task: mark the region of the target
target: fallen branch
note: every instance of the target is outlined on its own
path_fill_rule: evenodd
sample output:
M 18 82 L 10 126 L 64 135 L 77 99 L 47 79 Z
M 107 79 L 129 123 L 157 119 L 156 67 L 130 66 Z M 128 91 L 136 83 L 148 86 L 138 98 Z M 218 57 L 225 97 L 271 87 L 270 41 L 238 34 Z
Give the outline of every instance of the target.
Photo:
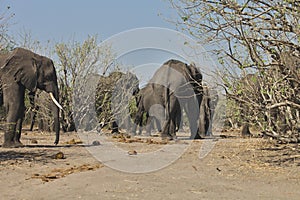
M 267 109 L 271 109 L 283 106 L 288 106 L 295 107 L 299 109 L 300 109 L 300 105 L 290 101 L 286 100 L 286 101 L 274 104 L 270 106 L 266 106 Z

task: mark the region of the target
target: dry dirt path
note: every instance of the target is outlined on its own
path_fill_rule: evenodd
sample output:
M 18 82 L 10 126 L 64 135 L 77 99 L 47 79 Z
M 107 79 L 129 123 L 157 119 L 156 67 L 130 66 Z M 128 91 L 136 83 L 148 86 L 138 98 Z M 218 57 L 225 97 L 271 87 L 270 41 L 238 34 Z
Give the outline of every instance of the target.
M 23 143 L 30 146 L 17 149 L 6 149 L 0 148 L 0 199 L 89 199 L 226 199 L 300 199 L 300 151 L 297 145 L 290 145 L 286 147 L 272 145 L 264 139 L 249 139 L 235 138 L 219 139 L 212 150 L 206 157 L 199 159 L 199 150 L 203 145 L 203 141 L 185 141 L 181 143 L 189 147 L 180 158 L 165 168 L 148 173 L 135 174 L 118 171 L 102 164 L 92 156 L 82 144 L 69 144 L 75 138 L 75 143 L 79 141 L 75 134 L 63 135 L 61 145 L 57 147 L 44 145 L 51 144 L 54 137 L 47 134 L 29 133 L 22 138 Z M 120 147 L 126 150 L 136 150 L 137 154 L 131 156 L 139 156 L 139 152 L 160 148 L 162 144 L 152 144 L 133 141 L 126 143 L 119 141 Z M 58 152 L 63 152 L 66 159 L 53 159 Z M 30 144 L 33 137 L 37 140 L 39 144 Z M 1 140 L 1 144 L 4 137 L 1 132 Z

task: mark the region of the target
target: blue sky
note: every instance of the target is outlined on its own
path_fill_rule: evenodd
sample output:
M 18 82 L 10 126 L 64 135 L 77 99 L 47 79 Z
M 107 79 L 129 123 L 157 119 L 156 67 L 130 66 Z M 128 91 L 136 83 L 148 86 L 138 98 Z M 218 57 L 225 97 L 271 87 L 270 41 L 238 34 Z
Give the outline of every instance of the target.
M 164 0 L 50 0 L 46 1 L 42 0 L 0 0 L 1 7 L 11 6 L 10 12 L 14 13 L 15 15 L 11 22 L 10 31 L 11 35 L 17 35 L 25 31 L 31 33 L 33 38 L 41 41 L 54 40 L 55 42 L 68 40 L 74 37 L 77 41 L 82 41 L 89 35 L 93 35 L 98 34 L 100 39 L 103 40 L 113 35 L 126 30 L 134 28 L 149 26 L 162 27 L 174 29 L 175 25 L 166 21 L 164 18 L 168 18 L 171 16 L 176 16 L 175 12 L 170 7 L 169 3 Z
M 37 40 L 43 43 L 49 41 L 53 43 L 62 42 L 68 43 L 70 40 L 83 41 L 90 35 L 97 35 L 101 41 L 105 40 L 118 33 L 136 28 L 149 27 L 159 27 L 171 29 L 176 29 L 175 25 L 166 20 L 177 16 L 167 0 L 47 0 L 0 0 L 1 8 L 10 7 L 10 12 L 16 14 L 10 22 L 9 33 L 18 39 L 18 35 L 22 35 L 29 32 L 33 40 Z M 138 51 L 134 50 L 133 53 L 129 53 L 121 58 L 121 63 L 127 66 L 134 66 L 140 73 L 149 78 L 160 65 L 168 59 L 174 57 L 173 53 L 163 52 L 158 49 L 152 51 L 142 50 Z
M 17 38 L 17 36 L 26 33 L 30 33 L 33 40 L 37 40 L 43 43 L 49 41 L 53 43 L 62 42 L 68 43 L 73 40 L 81 42 L 87 39 L 88 35 L 97 35 L 100 41 L 106 40 L 112 36 L 131 29 L 146 27 L 158 27 L 176 30 L 176 25 L 166 20 L 175 20 L 178 16 L 167 0 L 46 0 L 0 0 L 0 10 L 10 6 L 10 12 L 16 15 L 10 20 L 9 33 Z M 203 67 L 209 69 L 212 65 L 201 60 L 201 56 L 189 58 L 182 56 L 185 53 L 174 54 L 174 52 L 180 52 L 180 49 L 185 50 L 185 41 L 177 38 L 176 33 L 167 34 L 163 35 L 159 35 L 155 38 L 145 34 L 137 36 L 147 40 L 149 37 L 154 41 L 168 41 L 166 42 L 161 42 L 161 46 L 144 50 L 129 49 L 127 54 L 118 58 L 125 66 L 134 66 L 137 74 L 142 74 L 145 81 L 151 77 L 155 70 L 164 62 L 172 58 L 179 59 L 196 62 L 197 63 L 198 59 Z M 125 41 L 128 39 L 121 37 Z M 177 46 L 172 46 L 176 42 Z M 168 47 L 172 44 L 171 49 Z M 166 48 L 170 50 L 165 51 Z

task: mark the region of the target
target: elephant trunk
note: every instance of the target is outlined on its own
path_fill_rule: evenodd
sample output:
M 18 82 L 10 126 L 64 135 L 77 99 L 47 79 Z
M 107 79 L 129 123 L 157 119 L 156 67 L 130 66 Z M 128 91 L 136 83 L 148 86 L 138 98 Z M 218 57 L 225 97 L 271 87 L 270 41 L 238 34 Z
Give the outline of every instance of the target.
M 51 106 L 51 110 L 53 114 L 54 120 L 54 130 L 56 134 L 56 138 L 54 144 L 56 144 L 57 145 L 59 141 L 59 134 L 60 130 L 59 117 L 59 113 L 60 109 L 62 109 L 61 105 L 57 102 L 59 102 L 59 96 L 58 87 L 56 86 L 54 91 L 53 92 L 49 92 L 49 94 L 53 102 L 52 102 Z

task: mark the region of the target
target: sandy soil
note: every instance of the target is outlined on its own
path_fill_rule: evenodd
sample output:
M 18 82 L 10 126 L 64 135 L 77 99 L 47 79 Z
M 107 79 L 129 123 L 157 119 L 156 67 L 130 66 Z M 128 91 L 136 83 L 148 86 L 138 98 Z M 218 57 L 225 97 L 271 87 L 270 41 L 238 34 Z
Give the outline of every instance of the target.
M 188 147 L 186 151 L 174 162 L 162 169 L 155 170 L 152 172 L 135 174 L 116 170 L 100 162 L 89 152 L 89 148 L 105 148 L 104 144 L 93 147 L 92 141 L 87 144 L 81 144 L 81 140 L 76 133 L 62 134 L 60 145 L 56 146 L 52 145 L 54 138 L 53 134 L 36 132 L 25 132 L 22 137 L 22 142 L 27 146 L 23 148 L 11 149 L 0 148 L 0 199 L 142 199 L 300 199 L 300 150 L 297 144 L 279 145 L 269 140 L 261 138 L 240 138 L 234 132 L 224 133 L 226 137 L 219 137 L 210 141 L 213 147 L 205 157 L 203 153 L 203 146 L 207 144 L 207 140 L 193 141 L 181 139 L 175 142 L 168 143 L 171 147 L 176 145 Z M 129 159 L 135 159 L 145 152 L 152 152 L 162 148 L 167 143 L 157 138 L 141 138 L 113 137 L 110 141 L 124 151 Z M 3 143 L 3 132 L 0 132 L 0 142 Z M 151 161 L 147 165 L 152 166 Z

